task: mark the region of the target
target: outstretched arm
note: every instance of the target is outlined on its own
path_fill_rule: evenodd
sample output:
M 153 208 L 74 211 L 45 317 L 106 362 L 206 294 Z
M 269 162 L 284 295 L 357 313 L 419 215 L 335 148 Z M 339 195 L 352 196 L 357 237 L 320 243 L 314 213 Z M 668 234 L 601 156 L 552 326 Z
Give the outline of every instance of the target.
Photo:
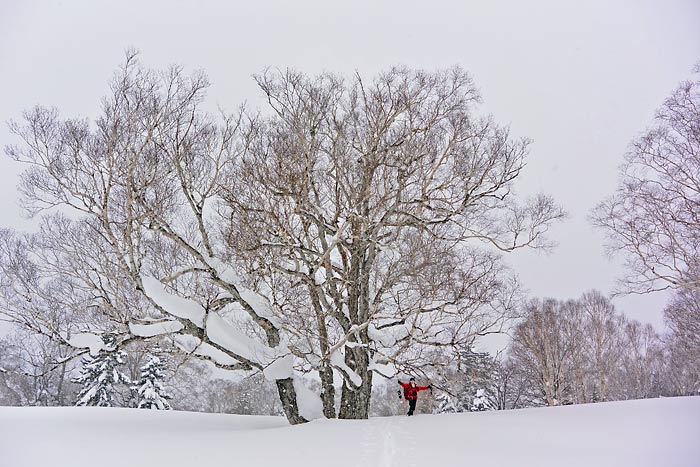
M 416 386 L 415 390 L 416 389 L 418 391 L 422 391 L 427 390 L 431 388 L 431 386 Z

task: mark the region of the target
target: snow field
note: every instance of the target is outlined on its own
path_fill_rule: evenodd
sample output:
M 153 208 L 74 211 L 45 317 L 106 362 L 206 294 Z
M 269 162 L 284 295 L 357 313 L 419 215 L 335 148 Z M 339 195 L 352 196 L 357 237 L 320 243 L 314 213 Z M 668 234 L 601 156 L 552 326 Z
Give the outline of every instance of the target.
M 379 418 L 367 420 L 318 420 L 301 426 L 288 426 L 285 419 L 274 417 L 224 415 L 111 408 L 0 408 L 0 467 L 69 466 L 73 467 L 146 466 L 225 466 L 384 467 L 438 466 L 599 467 L 688 467 L 700 465 L 700 397 L 632 401 L 510 411 Z

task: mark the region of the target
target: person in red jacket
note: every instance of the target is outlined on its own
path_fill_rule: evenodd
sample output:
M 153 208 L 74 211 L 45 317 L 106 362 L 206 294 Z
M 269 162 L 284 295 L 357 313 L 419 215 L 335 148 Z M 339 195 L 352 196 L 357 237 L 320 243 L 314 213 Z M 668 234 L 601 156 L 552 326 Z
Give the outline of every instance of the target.
M 408 383 L 404 383 L 399 380 L 398 379 L 398 383 L 402 386 L 404 398 L 409 402 L 409 410 L 407 414 L 408 416 L 412 416 L 416 407 L 418 392 L 430 389 L 432 393 L 432 385 L 424 386 L 417 386 L 415 382 L 415 378 L 411 377 Z

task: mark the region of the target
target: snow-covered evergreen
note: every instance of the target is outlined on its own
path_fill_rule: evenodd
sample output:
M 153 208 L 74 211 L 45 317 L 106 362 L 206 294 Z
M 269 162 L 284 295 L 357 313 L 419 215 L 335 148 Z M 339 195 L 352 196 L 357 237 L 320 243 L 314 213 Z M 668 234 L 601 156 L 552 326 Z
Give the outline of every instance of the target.
M 104 345 L 96 356 L 89 355 L 83 358 L 80 376 L 73 381 L 81 385 L 81 389 L 78 395 L 77 406 L 91 406 L 112 407 L 115 402 L 116 386 L 130 383 L 128 376 L 123 373 L 119 367 L 124 364 L 125 353 L 117 347 L 117 336 L 108 332 L 102 336 Z
M 141 367 L 141 373 L 139 379 L 132 389 L 136 391 L 138 395 L 138 408 L 154 409 L 159 410 L 172 410 L 168 401 L 171 397 L 164 388 L 162 382 L 164 378 L 164 372 L 165 362 L 162 357 L 162 351 L 157 347 L 150 352 L 148 361 L 145 365 Z
M 488 398 L 484 389 L 478 389 L 473 400 L 469 409 L 471 411 L 482 411 L 493 410 L 494 408 Z
M 437 405 L 434 413 L 440 414 L 441 413 L 453 413 L 458 412 L 453 402 L 451 397 L 447 394 L 438 394 L 435 399 Z

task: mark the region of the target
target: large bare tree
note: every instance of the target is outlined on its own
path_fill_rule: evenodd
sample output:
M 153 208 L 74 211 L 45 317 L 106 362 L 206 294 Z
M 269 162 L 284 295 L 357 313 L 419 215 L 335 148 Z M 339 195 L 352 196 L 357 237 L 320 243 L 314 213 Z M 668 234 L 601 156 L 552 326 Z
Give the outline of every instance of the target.
M 700 79 L 682 82 L 656 113 L 652 127 L 632 143 L 621 170 L 621 182 L 614 195 L 596 207 L 592 216 L 594 224 L 604 229 L 608 236 L 608 247 L 611 252 L 623 254 L 628 271 L 621 281 L 620 293 L 642 293 L 671 288 L 700 288 Z
M 270 107 L 261 113 L 239 112 L 214 116 L 201 109 L 208 82 L 201 72 L 188 77 L 178 66 L 161 73 L 145 69 L 131 52 L 115 76 L 97 121 L 59 119 L 57 111 L 38 107 L 26 113 L 24 123 L 10 125 L 24 143 L 6 149 L 10 156 L 29 165 L 22 178 L 23 201 L 30 212 L 62 211 L 46 216 L 34 263 L 65 276 L 130 339 L 168 333 L 184 349 L 225 368 L 261 372 L 276 383 L 283 408 L 291 423 L 304 422 L 301 373 L 316 373 L 321 381 L 322 410 L 326 417 L 367 418 L 374 372 L 390 377 L 400 370 L 418 372 L 430 363 L 425 350 L 435 346 L 465 348 L 476 336 L 498 331 L 512 311 L 516 285 L 497 252 L 550 246 L 544 235 L 551 223 L 563 217 L 563 211 L 546 195 L 517 203 L 511 190 L 524 165 L 529 142 L 511 138 L 508 130 L 477 114 L 478 94 L 469 76 L 459 68 L 433 73 L 395 68 L 366 83 L 358 75 L 346 80 L 327 74 L 312 78 L 293 72 L 269 72 L 256 77 Z M 342 380 L 340 412 L 335 412 L 335 379 Z

